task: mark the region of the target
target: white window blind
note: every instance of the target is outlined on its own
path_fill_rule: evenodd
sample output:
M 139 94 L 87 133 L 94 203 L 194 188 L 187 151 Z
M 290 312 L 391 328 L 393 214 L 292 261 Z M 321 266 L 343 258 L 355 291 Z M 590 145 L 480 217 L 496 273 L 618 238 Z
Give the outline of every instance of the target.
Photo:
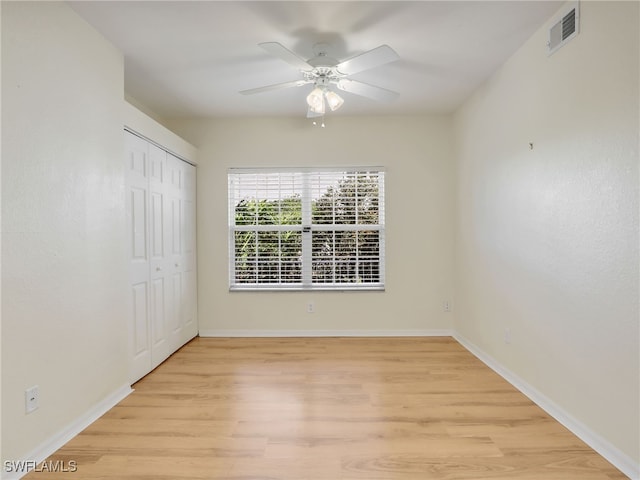
M 384 169 L 359 167 L 352 169 L 230 169 L 228 176 L 229 201 L 230 290 L 277 289 L 357 289 L 384 290 Z

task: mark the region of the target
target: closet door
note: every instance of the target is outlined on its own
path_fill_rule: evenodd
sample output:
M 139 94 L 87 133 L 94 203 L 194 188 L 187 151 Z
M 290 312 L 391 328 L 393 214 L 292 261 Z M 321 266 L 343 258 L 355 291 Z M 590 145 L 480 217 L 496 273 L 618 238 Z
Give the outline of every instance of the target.
M 170 343 L 175 350 L 182 345 L 182 297 L 184 289 L 181 267 L 183 238 L 183 209 L 182 200 L 183 176 L 182 161 L 169 154 L 167 161 L 169 178 L 168 187 L 168 197 L 170 217 L 169 224 L 169 258 L 171 309 L 169 332 Z
M 184 162 L 168 153 L 168 165 L 170 181 L 169 198 L 171 222 L 170 227 L 171 285 L 172 320 L 170 332 L 171 344 L 178 348 L 197 334 L 196 309 L 197 300 L 196 295 L 196 259 L 195 236 L 196 232 L 195 217 L 195 167 Z
M 185 287 L 183 294 L 183 299 L 185 306 L 183 311 L 184 319 L 182 331 L 182 339 L 184 343 L 198 334 L 197 317 L 197 274 L 196 251 L 196 170 L 194 166 L 183 162 L 184 175 L 183 203 L 184 239 L 182 255 L 182 261 L 183 283 Z
M 150 371 L 151 367 L 151 340 L 149 306 L 150 289 L 149 274 L 149 238 L 148 234 L 149 184 L 149 150 L 147 142 L 138 137 L 125 132 L 126 165 L 127 169 L 126 196 L 126 204 L 127 210 L 131 300 L 130 340 L 131 374 L 133 379 L 138 379 Z
M 151 371 L 172 353 L 197 334 L 196 307 L 195 212 L 195 168 L 160 148 L 133 134 L 125 131 L 127 167 L 127 206 L 129 230 L 132 312 L 130 332 L 131 344 L 131 381 L 134 382 Z
M 149 211 L 150 261 L 149 265 L 150 303 L 149 308 L 150 312 L 151 344 L 151 368 L 154 368 L 167 358 L 174 350 L 169 340 L 169 329 L 167 323 L 170 316 L 170 298 L 168 294 L 170 275 L 170 259 L 168 253 L 168 230 L 167 226 L 169 219 L 167 192 L 167 153 L 153 144 L 149 144 L 149 161 L 150 165 L 149 186 Z

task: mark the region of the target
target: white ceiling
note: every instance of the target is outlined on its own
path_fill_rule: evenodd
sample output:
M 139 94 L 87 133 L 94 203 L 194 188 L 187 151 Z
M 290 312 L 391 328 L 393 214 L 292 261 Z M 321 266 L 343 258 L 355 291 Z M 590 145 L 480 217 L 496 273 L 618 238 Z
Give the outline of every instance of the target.
M 302 78 L 295 68 L 265 52 L 257 44 L 263 42 L 279 42 L 305 59 L 313 57 L 313 44 L 324 42 L 332 46 L 331 56 L 342 60 L 384 44 L 391 46 L 402 58 L 398 61 L 356 74 L 351 78 L 400 92 L 399 98 L 391 104 L 382 104 L 341 91 L 345 105 L 332 115 L 409 114 L 431 112 L 449 112 L 455 109 L 541 26 L 547 22 L 564 2 L 552 1 L 282 1 L 91 1 L 69 2 L 75 10 L 125 54 L 125 93 L 162 117 L 187 116 L 306 116 L 305 98 L 311 85 L 245 96 L 237 91 Z

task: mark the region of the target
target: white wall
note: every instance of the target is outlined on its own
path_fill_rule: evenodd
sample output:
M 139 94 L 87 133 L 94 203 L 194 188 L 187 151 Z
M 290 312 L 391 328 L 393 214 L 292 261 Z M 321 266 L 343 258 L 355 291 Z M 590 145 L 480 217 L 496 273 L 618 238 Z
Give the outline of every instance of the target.
M 196 148 L 159 123 L 153 118 L 144 113 L 131 103 L 125 101 L 123 106 L 124 126 L 139 135 L 143 136 L 162 147 L 163 149 L 188 162 L 193 164 L 197 164 L 198 153 Z
M 452 298 L 453 234 L 453 169 L 450 119 L 446 117 L 382 117 L 376 118 L 327 116 L 327 128 L 313 127 L 306 118 L 239 119 L 176 121 L 170 126 L 199 148 L 198 185 L 198 215 L 199 321 L 201 334 L 223 334 L 238 331 L 280 334 L 303 331 L 379 333 L 393 331 L 408 333 L 423 332 L 452 328 L 451 313 L 443 313 L 442 300 Z M 386 184 L 387 219 L 386 232 L 386 292 L 249 293 L 228 291 L 227 173 L 228 167 L 283 166 L 322 166 L 326 165 L 373 165 L 387 167 Z M 315 301 L 315 313 L 306 313 L 306 301 Z
M 639 282 L 638 193 L 639 21 L 638 2 L 581 2 L 581 33 L 549 58 L 545 52 L 546 27 L 539 31 L 465 104 L 455 117 L 457 164 L 456 330 L 465 339 L 548 398 L 553 404 L 586 427 L 589 434 L 637 471 L 639 458 Z M 506 328 L 511 331 L 511 344 L 503 342 Z
M 122 114 L 123 102 L 123 56 L 63 3 L 46 2 L 2 2 L 2 385 L 2 460 L 28 459 L 106 400 L 127 390 L 127 266 L 126 259 Z M 40 409 L 26 416 L 23 392 L 33 384 L 40 387 Z

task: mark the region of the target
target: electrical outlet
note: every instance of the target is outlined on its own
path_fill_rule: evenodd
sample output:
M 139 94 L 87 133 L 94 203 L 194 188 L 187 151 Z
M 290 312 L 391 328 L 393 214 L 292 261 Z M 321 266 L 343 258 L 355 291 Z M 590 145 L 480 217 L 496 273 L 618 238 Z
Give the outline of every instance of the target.
M 25 412 L 30 413 L 34 411 L 39 408 L 39 387 L 36 385 L 29 388 L 25 391 Z
M 446 312 L 451 312 L 451 302 L 447 300 L 444 300 L 442 306 L 443 304 L 443 311 Z
M 510 328 L 506 328 L 504 332 L 504 343 L 507 344 L 511 344 L 511 332 Z
M 314 302 L 311 302 L 311 301 L 307 303 L 307 313 L 314 313 L 315 311 L 315 307 Z

